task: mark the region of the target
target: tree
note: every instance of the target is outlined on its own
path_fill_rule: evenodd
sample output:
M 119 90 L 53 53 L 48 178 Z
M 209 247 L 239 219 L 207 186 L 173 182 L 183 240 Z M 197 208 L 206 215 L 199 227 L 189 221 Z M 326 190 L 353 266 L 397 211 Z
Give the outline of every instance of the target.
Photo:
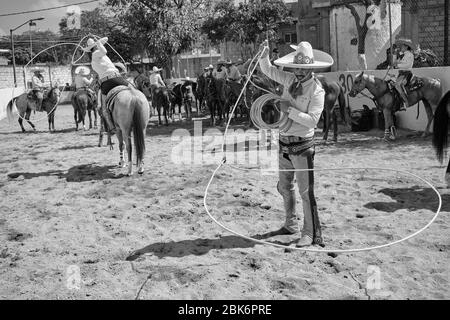
M 212 16 L 206 20 L 202 26 L 202 30 L 213 43 L 219 43 L 225 41 L 233 41 L 241 44 L 241 50 L 244 44 L 256 44 L 267 38 L 270 42 L 278 40 L 278 29 L 281 24 L 291 24 L 292 20 L 289 15 L 289 10 L 283 1 L 279 0 L 252 0 L 235 6 L 232 0 L 218 2 L 214 8 Z
M 195 41 L 199 39 L 200 35 L 200 26 L 210 7 L 211 0 L 174 0 L 170 1 L 160 0 L 108 0 L 107 4 L 119 12 L 119 24 L 124 27 L 125 32 L 145 49 L 150 57 L 154 58 L 156 63 L 165 66 L 169 71 L 172 67 L 172 56 L 179 53 L 183 50 L 189 49 Z
M 361 19 L 354 5 L 350 4 L 345 4 L 345 7 L 349 9 L 351 13 L 355 20 L 358 35 L 358 39 L 357 43 L 358 47 L 358 55 L 360 63 L 360 69 L 367 70 L 367 64 L 365 54 L 365 46 L 366 36 L 369 29 L 367 23 L 370 18 L 373 14 L 367 10 L 370 6 L 375 5 L 379 6 L 381 1 L 382 0 L 359 0 L 357 2 L 365 6 L 366 12 L 365 17 L 361 25 Z
M 83 37 L 90 34 L 100 37 L 108 37 L 108 42 L 120 55 L 126 61 L 131 61 L 133 56 L 137 53 L 139 53 L 140 47 L 138 42 L 126 32 L 126 29 L 120 25 L 120 21 L 118 17 L 119 12 L 117 12 L 110 7 L 102 6 L 90 11 L 83 11 L 81 14 L 81 29 L 68 29 L 67 24 L 67 19 L 68 15 L 62 18 L 59 24 L 61 36 L 61 40 L 78 43 Z M 121 61 L 120 57 L 112 50 L 107 45 L 108 55 L 113 61 Z M 78 62 L 89 62 L 86 55 Z M 73 48 L 68 56 L 71 63 L 73 52 Z M 78 50 L 78 54 L 74 60 L 78 59 L 82 53 Z

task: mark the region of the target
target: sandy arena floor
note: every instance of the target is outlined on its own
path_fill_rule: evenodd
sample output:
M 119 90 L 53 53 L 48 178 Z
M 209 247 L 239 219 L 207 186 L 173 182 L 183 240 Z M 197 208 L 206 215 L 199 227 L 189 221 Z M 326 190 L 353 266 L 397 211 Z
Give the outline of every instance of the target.
M 127 169 L 117 167 L 119 156 L 116 138 L 113 152 L 106 147 L 97 148 L 98 130 L 75 131 L 71 105 L 58 106 L 56 117 L 56 133 L 48 134 L 46 121 L 36 123 L 38 132 L 22 134 L 17 121 L 0 120 L 0 299 L 396 299 L 450 299 L 449 234 L 450 191 L 443 184 L 444 167 L 437 162 L 429 138 L 422 138 L 416 132 L 400 131 L 401 138 L 393 144 L 382 142 L 380 130 L 363 133 L 344 132 L 338 143 L 321 143 L 322 132 L 317 131 L 316 167 L 383 167 L 403 169 L 424 177 L 438 187 L 443 199 L 442 213 L 431 227 L 414 239 L 392 247 L 363 253 L 339 254 L 288 252 L 283 249 L 248 242 L 221 229 L 207 215 L 202 204 L 204 191 L 215 165 L 176 164 L 171 161 L 173 130 L 180 127 L 193 131 L 193 122 L 176 122 L 167 127 L 157 127 L 153 117 L 146 136 L 146 171 L 144 175 L 123 176 Z M 315 187 L 327 248 L 356 248 L 382 244 L 399 239 L 421 228 L 431 219 L 438 204 L 437 196 L 426 185 L 410 177 L 391 171 L 317 171 Z M 208 204 L 222 223 L 250 236 L 263 235 L 280 227 L 283 222 L 282 200 L 276 189 L 277 176 L 254 172 L 243 172 L 225 167 L 220 171 L 211 188 Z M 291 243 L 296 236 L 279 236 L 268 240 Z M 202 129 L 208 129 L 206 119 Z

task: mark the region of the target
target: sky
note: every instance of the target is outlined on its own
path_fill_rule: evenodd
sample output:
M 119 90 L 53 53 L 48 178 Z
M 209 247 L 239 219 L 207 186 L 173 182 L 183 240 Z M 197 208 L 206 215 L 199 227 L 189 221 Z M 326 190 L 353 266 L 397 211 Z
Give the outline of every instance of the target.
M 67 11 L 67 7 L 53 10 L 38 12 L 2 17 L 0 17 L 0 35 L 9 34 L 9 30 L 16 27 L 30 19 L 43 17 L 45 19 L 41 21 L 36 21 L 37 26 L 32 28 L 35 30 L 50 30 L 55 32 L 59 32 L 59 23 L 62 17 L 64 17 Z M 0 14 L 15 13 L 15 12 L 41 9 L 64 5 L 72 4 L 86 1 L 88 0 L 0 0 Z M 103 1 L 79 5 L 82 10 L 91 10 L 100 5 Z M 15 31 L 15 35 L 29 30 L 29 25 L 25 25 Z

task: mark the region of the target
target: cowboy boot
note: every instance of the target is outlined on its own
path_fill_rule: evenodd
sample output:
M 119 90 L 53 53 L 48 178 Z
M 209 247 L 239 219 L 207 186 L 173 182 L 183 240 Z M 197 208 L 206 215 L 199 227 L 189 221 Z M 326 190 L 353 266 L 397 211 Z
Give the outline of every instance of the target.
M 115 134 L 116 130 L 112 117 L 111 113 L 108 109 L 104 104 L 105 103 L 104 98 L 105 98 L 104 95 L 102 95 L 101 100 L 101 105 L 102 115 L 105 120 L 108 134 L 112 135 Z
M 399 111 L 406 111 L 408 106 L 409 106 L 408 98 L 406 92 L 406 90 L 403 84 L 400 87 L 400 88 L 399 92 L 402 99 L 402 102 Z

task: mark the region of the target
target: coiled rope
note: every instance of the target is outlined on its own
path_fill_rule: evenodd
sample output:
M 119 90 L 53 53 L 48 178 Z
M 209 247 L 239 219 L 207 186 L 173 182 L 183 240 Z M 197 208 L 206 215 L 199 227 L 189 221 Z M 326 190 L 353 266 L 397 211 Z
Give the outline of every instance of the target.
M 442 205 L 442 199 L 440 194 L 436 188 L 428 181 L 415 174 L 411 173 L 407 171 L 388 168 L 376 167 L 369 167 L 327 168 L 301 169 L 294 169 L 266 170 L 268 173 L 269 171 L 278 172 L 282 171 L 287 172 L 316 171 L 335 171 L 358 170 L 364 170 L 385 171 L 398 172 L 412 176 L 428 185 L 437 195 L 439 204 L 437 210 L 432 218 L 424 227 L 413 233 L 400 239 L 389 243 L 371 247 L 351 249 L 323 249 L 299 247 L 294 247 L 257 239 L 244 235 L 227 227 L 218 221 L 211 213 L 207 205 L 208 191 L 218 171 L 226 164 L 225 149 L 226 137 L 232 116 L 244 91 L 250 80 L 250 78 L 256 68 L 256 64 L 251 71 L 233 108 L 225 129 L 221 148 L 223 157 L 217 167 L 213 172 L 209 180 L 204 193 L 203 204 L 207 214 L 218 226 L 231 233 L 244 239 L 257 243 L 292 250 L 307 252 L 326 253 L 330 252 L 337 253 L 351 253 L 367 251 L 384 248 L 401 243 L 414 237 L 425 231 L 437 218 L 440 212 Z M 227 165 L 231 168 L 243 171 L 261 171 L 261 168 L 241 168 L 231 165 Z M 253 59 L 253 60 L 261 55 L 261 50 Z

